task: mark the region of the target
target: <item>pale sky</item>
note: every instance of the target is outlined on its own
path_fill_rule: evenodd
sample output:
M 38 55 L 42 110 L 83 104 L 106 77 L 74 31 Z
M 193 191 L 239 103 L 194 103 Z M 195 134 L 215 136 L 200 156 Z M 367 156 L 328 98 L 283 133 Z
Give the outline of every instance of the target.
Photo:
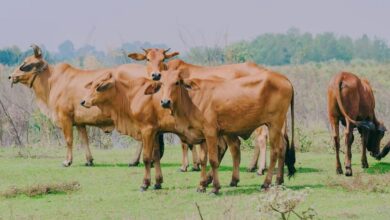
M 381 0 L 329 0 L 325 1 L 305 0 L 278 1 L 246 0 L 235 1 L 229 0 L 117 0 L 24 0 L 3 0 L 0 4 L 0 48 L 7 46 L 16 45 L 26 49 L 31 43 L 43 44 L 50 50 L 56 50 L 60 43 L 68 39 L 74 42 L 77 48 L 87 43 L 93 45 L 102 50 L 118 47 L 122 42 L 147 41 L 154 43 L 164 43 L 176 50 L 184 50 L 193 46 L 218 44 L 222 45 L 243 39 L 250 40 L 260 34 L 269 32 L 280 33 L 287 31 L 290 27 L 295 27 L 305 32 L 317 33 L 332 31 L 339 35 L 346 35 L 356 38 L 366 33 L 371 37 L 375 36 L 390 41 L 390 1 Z

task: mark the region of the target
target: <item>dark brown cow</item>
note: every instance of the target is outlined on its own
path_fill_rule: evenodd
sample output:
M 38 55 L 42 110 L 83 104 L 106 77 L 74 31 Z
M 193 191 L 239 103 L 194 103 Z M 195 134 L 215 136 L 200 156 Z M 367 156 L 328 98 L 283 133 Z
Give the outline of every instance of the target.
M 205 158 L 209 157 L 213 175 L 213 193 L 218 193 L 220 186 L 217 169 L 219 165 L 217 142 L 221 135 L 230 138 L 231 142 L 239 141 L 238 137 L 248 138 L 255 129 L 262 125 L 267 125 L 269 130 L 271 149 L 271 162 L 263 187 L 267 188 L 271 184 L 273 170 L 278 160 L 277 184 L 283 183 L 283 167 L 285 160 L 284 148 L 282 142 L 282 129 L 286 118 L 286 114 L 291 103 L 292 123 L 294 123 L 293 110 L 293 87 L 287 78 L 277 73 L 260 68 L 255 64 L 247 63 L 238 65 L 227 65 L 205 69 L 198 75 L 201 79 L 190 78 L 196 75 L 182 70 L 170 70 L 163 72 L 161 82 L 156 82 L 147 88 L 146 93 L 151 94 L 156 92 L 162 87 L 162 93 L 161 106 L 170 110 L 175 119 L 176 125 L 182 136 L 189 140 L 205 140 L 207 144 L 207 153 L 203 144 L 201 156 L 201 179 L 199 191 L 205 191 L 207 183 Z M 286 163 L 289 169 L 289 175 L 293 175 L 295 171 L 294 165 L 295 161 L 294 141 L 293 134 L 291 147 L 286 150 L 287 159 Z M 229 81 L 219 75 L 231 76 Z
M 340 161 L 339 154 L 340 145 L 339 132 L 339 121 L 345 126 L 345 143 L 346 147 L 345 162 L 346 176 L 352 176 L 351 157 L 352 157 L 351 146 L 354 140 L 353 129 L 357 127 L 362 139 L 362 148 L 363 146 L 361 161 L 363 168 L 368 168 L 368 164 L 366 154 L 366 149 L 371 152 L 371 155 L 376 156 L 380 153 L 380 142 L 384 135 L 386 129 L 382 123 L 377 118 L 375 114 L 375 101 L 372 89 L 369 83 L 366 79 L 361 79 L 357 76 L 348 72 L 341 72 L 332 78 L 328 87 L 328 112 L 329 120 L 331 125 L 333 138 L 336 151 L 336 170 L 337 174 L 342 174 L 343 172 Z

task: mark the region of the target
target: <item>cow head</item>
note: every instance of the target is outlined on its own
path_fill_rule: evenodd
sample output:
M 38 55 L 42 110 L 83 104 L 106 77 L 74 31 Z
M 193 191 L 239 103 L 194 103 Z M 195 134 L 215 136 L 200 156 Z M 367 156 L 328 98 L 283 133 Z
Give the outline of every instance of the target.
M 152 94 L 158 91 L 162 88 L 161 107 L 173 110 L 182 97 L 188 93 L 184 90 L 195 90 L 199 88 L 195 80 L 189 80 L 186 73 L 182 70 L 169 70 L 162 72 L 162 77 L 160 81 L 150 85 L 146 88 L 145 94 Z
M 370 129 L 369 131 L 367 145 L 367 150 L 370 151 L 371 156 L 372 156 L 376 157 L 380 152 L 380 143 L 382 139 L 384 136 L 386 130 L 387 130 L 383 123 L 379 123 L 374 129 Z
M 102 75 L 95 80 L 90 82 L 85 85 L 85 88 L 88 89 L 87 95 L 85 97 L 80 103 L 83 106 L 87 108 L 103 103 L 111 99 L 115 96 L 115 81 L 111 72 L 109 72 Z
M 161 76 L 161 71 L 166 70 L 166 65 L 164 61 L 173 57 L 179 55 L 179 52 L 175 52 L 169 53 L 167 52 L 171 49 L 164 50 L 164 49 L 151 48 L 153 49 L 143 49 L 144 53 L 145 54 L 139 53 L 132 53 L 128 54 L 128 57 L 138 61 L 146 60 L 147 69 L 147 73 L 151 76 L 152 79 L 156 81 L 160 80 Z
M 33 48 L 34 53 L 35 54 L 26 58 L 25 58 L 21 65 L 17 67 L 9 77 L 8 77 L 11 82 L 11 85 L 18 83 L 21 83 L 30 86 L 31 88 L 37 75 L 41 73 L 46 70 L 48 66 L 47 62 L 43 59 L 42 55 L 42 51 L 38 46 L 33 44 L 31 47 Z

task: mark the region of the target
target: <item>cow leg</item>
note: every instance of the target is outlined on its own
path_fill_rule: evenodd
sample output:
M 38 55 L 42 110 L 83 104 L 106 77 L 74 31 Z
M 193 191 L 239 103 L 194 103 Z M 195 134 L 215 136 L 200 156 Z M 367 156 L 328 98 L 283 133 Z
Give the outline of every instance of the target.
M 282 138 L 281 131 L 281 126 L 279 127 L 270 125 L 269 129 L 270 153 L 270 164 L 267 173 L 266 177 L 262 186 L 262 188 L 269 188 L 272 182 L 272 178 L 275 166 L 280 153 L 282 153 L 278 151 L 280 150 L 280 142 Z
M 239 167 L 241 158 L 240 143 L 240 139 L 239 141 L 238 137 L 227 137 L 226 135 L 226 140 L 233 158 L 233 170 L 232 177 L 230 185 L 232 187 L 236 187 L 238 184 L 240 178 L 239 177 Z
M 143 191 L 147 190 L 151 183 L 151 169 L 153 153 L 155 142 L 155 135 L 152 131 L 152 129 L 146 129 L 142 132 L 143 150 L 143 160 L 145 167 L 145 172 L 143 180 L 143 184 L 141 187 L 141 191 Z
M 219 160 L 218 137 L 217 139 L 216 132 L 208 132 L 206 131 L 207 134 L 212 134 L 206 137 L 206 141 L 208 149 L 209 161 L 212 169 L 213 183 L 213 189 L 211 193 L 214 194 L 218 194 L 220 188 L 220 183 L 218 174 Z
M 129 167 L 136 166 L 140 165 L 139 164 L 140 159 L 143 147 L 143 146 L 142 142 L 139 142 L 136 146 L 136 152 L 133 158 L 129 164 Z
M 362 143 L 362 151 L 361 164 L 363 169 L 367 168 L 369 167 L 367 159 L 367 154 L 366 156 L 367 150 L 368 135 L 366 131 L 362 131 L 361 137 Z
M 257 142 L 259 150 L 260 155 L 259 156 L 258 165 L 258 169 L 257 174 L 260 175 L 264 175 L 264 174 L 266 167 L 266 135 L 262 135 L 257 138 Z
M 181 172 L 187 172 L 187 169 L 189 165 L 188 158 L 188 150 L 189 146 L 186 144 L 182 142 L 181 144 L 182 150 L 182 165 L 180 169 L 178 170 Z
M 199 158 L 200 160 L 201 170 L 200 177 L 201 175 L 201 180 L 198 188 L 197 191 L 202 193 L 206 192 L 207 182 L 207 169 L 206 171 L 207 165 L 207 148 L 208 148 L 206 143 L 202 143 L 200 146 Z
M 93 166 L 93 159 L 90 148 L 89 147 L 89 143 L 88 136 L 86 128 L 86 126 L 77 126 L 77 129 L 79 134 L 81 138 L 82 144 L 85 149 L 86 159 L 87 163 L 86 161 L 85 166 Z
M 353 127 L 349 124 L 351 123 L 347 123 L 347 126 L 345 132 L 345 143 L 346 147 L 345 162 L 345 168 L 346 170 L 345 175 L 348 176 L 352 176 L 352 171 L 351 162 L 352 156 L 351 147 L 354 140 L 353 129 Z
M 278 185 L 282 185 L 284 182 L 284 172 L 285 154 L 286 148 L 289 147 L 286 143 L 283 142 L 283 138 L 281 138 L 278 150 L 278 171 L 276 180 L 276 184 Z
M 73 158 L 73 127 L 70 119 L 66 118 L 62 118 L 60 121 L 62 130 L 64 135 L 65 140 L 67 145 L 67 154 L 66 159 L 67 160 L 63 161 L 63 166 L 68 167 L 72 164 Z
M 333 139 L 336 153 L 336 173 L 339 174 L 343 174 L 343 171 L 341 165 L 339 153 L 340 153 L 340 145 L 339 128 L 339 121 L 335 119 L 332 117 L 330 117 L 331 124 L 332 134 Z
M 161 160 L 161 156 L 160 149 L 161 148 L 159 140 L 159 136 L 157 135 L 155 139 L 154 156 L 155 175 L 155 180 L 156 182 L 154 186 L 154 189 L 157 190 L 162 188 L 161 185 L 163 182 L 163 178 L 160 161 Z
M 196 147 L 197 149 L 197 145 L 193 145 L 192 149 L 191 150 L 192 152 L 193 166 L 191 170 L 192 171 L 200 171 L 199 164 L 200 166 L 200 163 L 197 150 Z
M 254 151 L 251 162 L 250 163 L 247 169 L 248 172 L 255 172 L 257 168 L 257 165 L 260 153 L 260 146 L 257 141 L 257 137 L 256 136 L 255 142 Z

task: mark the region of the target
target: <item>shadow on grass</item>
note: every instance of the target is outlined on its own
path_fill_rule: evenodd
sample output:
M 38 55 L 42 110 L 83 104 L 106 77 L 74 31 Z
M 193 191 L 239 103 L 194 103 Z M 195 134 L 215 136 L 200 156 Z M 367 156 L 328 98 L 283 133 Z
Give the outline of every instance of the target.
M 372 174 L 382 174 L 389 173 L 390 171 L 390 163 L 382 162 L 378 162 L 380 163 L 376 163 L 372 165 L 367 169 L 366 170 L 367 173 Z
M 297 169 L 297 173 L 310 173 L 321 172 L 322 170 L 314 168 L 306 167 L 298 167 Z

